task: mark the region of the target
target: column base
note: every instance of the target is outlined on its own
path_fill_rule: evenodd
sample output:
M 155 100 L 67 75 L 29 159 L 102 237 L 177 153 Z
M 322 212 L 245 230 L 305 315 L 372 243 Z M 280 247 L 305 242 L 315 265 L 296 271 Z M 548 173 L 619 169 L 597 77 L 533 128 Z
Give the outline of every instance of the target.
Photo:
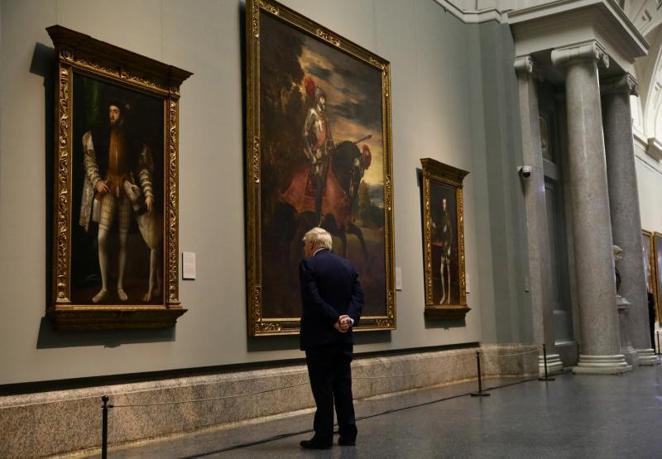
M 628 372 L 632 370 L 632 366 L 627 363 L 623 354 L 611 355 L 584 355 L 580 354 L 578 364 L 572 370 L 574 374 L 620 374 Z
M 621 347 L 621 352 L 625 359 L 628 364 L 632 366 L 633 369 L 636 369 L 640 365 L 639 359 L 639 355 L 635 349 L 631 345 L 628 347 Z
M 547 374 L 550 376 L 562 373 L 563 368 L 563 364 L 560 357 L 560 354 L 547 354 Z M 542 378 L 545 374 L 544 361 L 544 356 L 539 354 L 538 359 L 538 364 L 539 374 Z
M 646 366 L 654 366 L 659 364 L 655 351 L 651 348 L 647 349 L 641 349 L 635 350 L 639 358 L 639 365 Z

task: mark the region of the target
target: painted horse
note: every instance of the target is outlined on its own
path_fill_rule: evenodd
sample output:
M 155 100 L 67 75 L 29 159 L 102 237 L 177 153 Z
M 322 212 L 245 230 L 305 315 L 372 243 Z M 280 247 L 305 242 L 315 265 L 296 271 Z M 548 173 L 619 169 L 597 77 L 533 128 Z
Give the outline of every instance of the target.
M 347 257 L 347 235 L 352 234 L 357 237 L 361 245 L 364 258 L 367 259 L 367 250 L 362 230 L 353 222 L 352 215 L 353 204 L 357 200 L 359 185 L 366 169 L 371 165 L 371 153 L 366 144 L 359 150 L 358 143 L 369 138 L 369 136 L 358 141 L 344 141 L 336 145 L 327 159 L 328 165 L 324 182 L 321 211 L 321 215 L 317 215 L 315 211 L 315 201 L 316 191 L 310 165 L 304 166 L 295 173 L 288 187 L 281 195 L 284 206 L 290 207 L 296 221 L 295 242 L 299 241 L 308 230 L 316 226 L 321 226 L 334 236 L 338 237 L 342 243 L 342 255 Z

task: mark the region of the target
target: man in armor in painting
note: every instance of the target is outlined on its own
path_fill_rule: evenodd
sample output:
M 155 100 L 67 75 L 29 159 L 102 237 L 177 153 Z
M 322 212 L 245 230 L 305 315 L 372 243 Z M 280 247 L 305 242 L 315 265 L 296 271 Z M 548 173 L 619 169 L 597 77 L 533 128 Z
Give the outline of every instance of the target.
M 98 221 L 98 257 L 102 283 L 100 291 L 91 299 L 93 303 L 103 302 L 109 295 L 109 260 L 108 239 L 116 216 L 119 234 L 117 296 L 120 301 L 127 301 L 128 298 L 123 286 L 127 254 L 127 244 L 130 221 L 132 213 L 130 200 L 126 194 L 124 184 L 128 182 L 133 184 L 138 183 L 144 196 L 147 212 L 151 213 L 154 205 L 154 196 L 152 186 L 152 177 L 153 163 L 150 152 L 146 145 L 135 141 L 135 137 L 129 132 L 126 120 L 130 106 L 114 99 L 106 105 L 108 112 L 108 122 L 101 127 L 85 132 L 82 138 L 85 175 L 81 205 L 80 225 L 88 231 L 90 220 Z
M 311 165 L 309 175 L 309 180 L 315 192 L 315 209 L 316 219 L 321 220 L 322 203 L 329 166 L 329 156 L 333 153 L 334 145 L 326 109 L 326 93 L 315 84 L 311 77 L 307 77 L 304 82 L 306 94 L 313 102 L 306 115 L 303 132 L 304 144 L 304 152 Z
M 439 224 L 437 228 L 441 251 L 440 271 L 441 285 L 441 297 L 440 304 L 446 304 L 451 302 L 451 266 L 450 268 L 453 237 L 453 233 L 452 222 L 448 210 L 446 197 L 441 199 L 441 215 Z

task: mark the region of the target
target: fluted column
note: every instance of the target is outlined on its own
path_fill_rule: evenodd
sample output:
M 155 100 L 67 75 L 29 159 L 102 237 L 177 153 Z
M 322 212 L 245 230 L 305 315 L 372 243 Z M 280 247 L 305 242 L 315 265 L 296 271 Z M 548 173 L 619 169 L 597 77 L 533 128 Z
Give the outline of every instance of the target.
M 654 365 L 657 360 L 649 338 L 649 323 L 645 274 L 641 256 L 642 252 L 641 225 L 635 164 L 630 100 L 630 95 L 637 94 L 637 83 L 631 75 L 627 74 L 601 82 L 602 95 L 604 131 L 612 228 L 614 243 L 623 249 L 623 258 L 616 263 L 621 277 L 620 292 L 621 296 L 630 302 L 626 327 L 630 340 L 639 358 L 639 365 Z
M 552 64 L 564 67 L 566 78 L 566 101 L 568 144 L 568 172 L 570 176 L 571 200 L 578 303 L 582 338 L 578 365 L 572 370 L 576 373 L 622 373 L 631 370 L 620 350 L 619 326 L 617 312 L 612 239 L 604 142 L 603 138 L 598 64 L 608 66 L 608 57 L 602 47 L 593 41 L 573 46 L 553 50 L 551 54 Z
M 550 260 L 547 251 L 549 246 L 548 239 L 545 199 L 544 172 L 541 142 L 538 99 L 534 77 L 534 62 L 529 55 L 516 58 L 514 66 L 517 74 L 521 123 L 523 160 L 524 164 L 531 167 L 530 176 L 521 178 L 526 210 L 529 290 L 531 295 L 533 335 L 536 344 L 546 344 L 548 372 L 553 374 L 561 371 L 563 367 L 560 357 L 555 348 L 554 341 L 552 305 L 545 302 L 546 294 L 551 287 L 550 276 Z M 541 349 L 539 357 L 539 372 L 544 375 L 544 361 Z

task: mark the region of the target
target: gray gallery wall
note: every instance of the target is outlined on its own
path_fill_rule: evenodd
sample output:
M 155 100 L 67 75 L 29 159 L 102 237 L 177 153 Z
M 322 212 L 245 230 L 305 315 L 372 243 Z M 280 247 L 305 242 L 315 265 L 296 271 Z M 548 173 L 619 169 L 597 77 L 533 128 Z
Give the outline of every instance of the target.
M 484 278 L 492 278 L 494 308 L 483 308 L 483 340 L 499 342 L 532 342 L 531 311 L 531 299 L 526 286 L 527 258 L 526 227 L 523 188 L 517 169 L 522 163 L 520 120 L 516 80 L 513 68 L 514 56 L 514 46 L 509 26 L 488 21 L 480 26 L 480 33 L 483 100 L 482 108 L 485 130 L 485 151 L 482 160 L 486 173 L 487 201 L 487 222 L 483 229 L 485 238 L 489 238 L 492 256 L 491 261 L 492 274 L 486 272 Z
M 0 384 L 301 358 L 295 337 L 246 339 L 242 134 L 243 130 L 240 6 L 238 0 L 113 0 L 3 0 L 0 4 L 0 298 Z M 516 234 L 521 209 L 513 171 L 518 152 L 513 121 L 502 113 L 516 106 L 512 65 L 512 40 L 506 28 L 462 24 L 431 0 L 288 0 L 283 3 L 392 62 L 392 80 L 395 264 L 402 269 L 403 289 L 397 293 L 397 331 L 359 335 L 358 352 L 414 348 L 473 342 L 505 342 L 526 340 L 527 319 L 521 283 L 522 251 L 507 241 Z M 47 233 L 52 226 L 45 213 L 50 194 L 46 156 L 52 153 L 52 45 L 44 27 L 58 24 L 195 73 L 182 87 L 180 122 L 180 250 L 197 253 L 197 281 L 181 281 L 180 300 L 189 310 L 172 330 L 153 331 L 65 333 L 53 331 L 45 317 Z M 416 171 L 421 157 L 431 157 L 471 172 L 465 181 L 465 231 L 468 301 L 471 308 L 464 327 L 446 327 L 423 320 L 424 303 L 420 197 Z

